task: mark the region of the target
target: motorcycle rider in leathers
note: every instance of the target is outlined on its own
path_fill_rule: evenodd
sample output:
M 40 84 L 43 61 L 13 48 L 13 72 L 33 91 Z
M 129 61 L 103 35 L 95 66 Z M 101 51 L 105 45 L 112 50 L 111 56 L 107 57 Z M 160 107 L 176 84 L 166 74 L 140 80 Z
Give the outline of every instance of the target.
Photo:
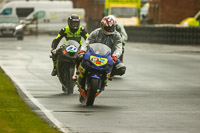
M 86 41 L 86 39 L 89 35 L 86 31 L 84 27 L 80 26 L 80 20 L 79 16 L 75 15 L 77 14 L 72 14 L 72 15 L 68 17 L 68 26 L 67 26 L 64 28 L 62 28 L 56 38 L 56 39 L 53 40 L 51 47 L 51 52 L 53 56 L 53 63 L 54 65 L 53 70 L 51 74 L 53 76 L 57 75 L 56 64 L 57 60 L 56 49 L 60 41 L 64 36 L 66 40 L 73 40 L 77 41 L 81 46 L 82 44 L 82 38 L 81 40 L 82 36 Z
M 83 45 L 82 45 L 81 49 L 79 53 L 79 55 L 84 54 L 87 49 L 87 47 L 89 44 L 96 43 L 101 43 L 107 45 L 110 49 L 111 47 L 111 54 L 114 64 L 113 69 L 111 75 L 111 76 L 116 75 L 122 75 L 125 73 L 126 69 L 125 65 L 118 59 L 121 56 L 122 52 L 122 39 L 120 33 L 116 31 L 116 26 L 115 22 L 112 17 L 107 16 L 103 18 L 100 23 L 101 28 L 99 28 L 90 33 L 90 34 Z M 80 69 L 81 65 L 81 63 L 79 67 Z M 80 86 L 82 86 L 81 84 Z

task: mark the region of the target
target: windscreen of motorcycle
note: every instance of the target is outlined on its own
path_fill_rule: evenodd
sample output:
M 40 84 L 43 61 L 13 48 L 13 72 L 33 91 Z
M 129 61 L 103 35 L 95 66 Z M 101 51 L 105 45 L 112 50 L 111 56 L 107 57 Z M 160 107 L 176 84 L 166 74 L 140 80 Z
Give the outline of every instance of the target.
M 73 40 L 69 40 L 65 42 L 64 45 L 64 46 L 68 46 L 73 45 L 78 49 L 80 45 L 79 43 Z
M 95 54 L 102 55 L 103 56 L 109 52 L 110 53 L 111 53 L 111 49 L 106 45 L 101 43 L 93 43 L 95 44 L 90 44 L 89 47 L 91 47 L 95 53 Z

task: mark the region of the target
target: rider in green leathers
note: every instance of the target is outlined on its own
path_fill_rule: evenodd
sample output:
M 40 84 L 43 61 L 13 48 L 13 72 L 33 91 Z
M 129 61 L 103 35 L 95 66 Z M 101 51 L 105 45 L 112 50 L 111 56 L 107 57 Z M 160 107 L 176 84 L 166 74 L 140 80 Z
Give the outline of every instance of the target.
M 65 27 L 61 29 L 59 33 L 55 39 L 53 41 L 51 47 L 51 52 L 53 56 L 53 63 L 54 65 L 53 70 L 51 74 L 53 76 L 57 75 L 56 64 L 57 57 L 56 54 L 56 49 L 60 41 L 64 36 L 66 40 L 73 40 L 77 41 L 81 46 L 82 44 L 82 36 L 86 41 L 86 39 L 89 35 L 83 26 L 80 26 L 80 20 L 79 16 L 75 15 L 77 14 L 72 14 L 72 15 L 68 17 L 68 26 Z

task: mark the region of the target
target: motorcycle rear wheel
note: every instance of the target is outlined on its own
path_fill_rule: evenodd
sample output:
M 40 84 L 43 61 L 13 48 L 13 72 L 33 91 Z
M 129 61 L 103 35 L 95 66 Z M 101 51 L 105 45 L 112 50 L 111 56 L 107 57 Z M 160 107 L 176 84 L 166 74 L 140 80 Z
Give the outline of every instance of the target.
M 87 91 L 87 95 L 86 104 L 88 106 L 93 106 L 96 94 L 97 90 L 99 87 L 99 79 L 96 79 L 92 78 L 89 83 Z

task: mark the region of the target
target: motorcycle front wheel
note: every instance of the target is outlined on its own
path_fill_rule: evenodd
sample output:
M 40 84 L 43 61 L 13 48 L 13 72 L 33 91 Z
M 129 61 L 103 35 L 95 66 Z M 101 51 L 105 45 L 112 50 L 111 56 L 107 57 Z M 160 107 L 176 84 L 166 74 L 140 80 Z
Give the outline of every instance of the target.
M 93 78 L 87 83 L 89 83 L 88 86 L 87 90 L 87 94 L 86 105 L 88 106 L 92 106 L 94 103 L 95 98 L 97 91 L 97 90 L 99 87 L 99 79 L 95 79 Z
M 72 78 L 72 77 L 74 73 L 74 68 L 70 67 L 69 69 L 65 68 L 64 73 L 63 79 L 64 83 L 63 81 L 64 86 L 62 86 L 62 90 L 67 94 L 69 94 L 67 95 L 73 94 L 74 90 L 75 83 Z

